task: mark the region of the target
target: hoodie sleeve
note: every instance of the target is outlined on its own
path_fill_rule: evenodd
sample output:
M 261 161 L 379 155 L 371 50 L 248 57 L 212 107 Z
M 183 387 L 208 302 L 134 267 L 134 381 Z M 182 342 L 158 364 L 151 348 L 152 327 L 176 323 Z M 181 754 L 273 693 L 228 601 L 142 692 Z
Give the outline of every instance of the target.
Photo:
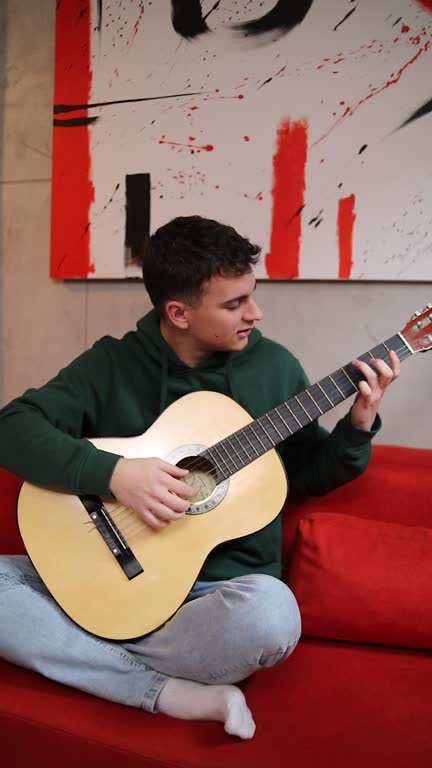
M 39 389 L 30 389 L 0 411 L 0 466 L 33 483 L 61 487 L 74 493 L 108 494 L 111 476 L 119 456 L 95 448 L 85 437 L 96 437 L 98 418 L 107 401 L 109 393 L 109 357 L 103 350 L 103 345 L 97 345 L 84 353 L 44 386 Z
M 350 481 L 361 474 L 365 469 L 369 461 L 371 449 L 371 440 L 380 428 L 381 421 L 378 415 L 370 432 L 352 426 L 349 413 L 338 422 L 331 434 L 315 421 L 296 433 L 282 444 L 280 454 L 288 475 L 290 485 L 306 495 L 318 496 Z M 299 364 L 299 375 L 293 396 L 308 387 L 309 382 L 303 370 Z

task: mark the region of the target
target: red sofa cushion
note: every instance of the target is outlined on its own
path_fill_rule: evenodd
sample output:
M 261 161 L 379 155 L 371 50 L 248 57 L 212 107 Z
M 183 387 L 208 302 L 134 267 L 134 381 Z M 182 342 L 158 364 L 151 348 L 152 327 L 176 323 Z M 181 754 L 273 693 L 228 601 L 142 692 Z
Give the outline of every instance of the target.
M 289 582 L 299 602 L 305 635 L 343 640 L 428 649 L 432 649 L 432 529 L 365 519 L 334 513 L 306 515 L 299 523 L 297 544 L 290 569 Z
M 298 521 L 306 514 L 336 512 L 368 519 L 374 519 L 416 526 L 432 527 L 431 501 L 432 495 L 432 450 L 393 446 L 373 445 L 370 463 L 365 472 L 358 478 L 321 497 L 309 498 L 300 498 L 294 493 L 289 496 L 285 509 L 283 533 L 283 559 L 287 568 L 294 549 Z

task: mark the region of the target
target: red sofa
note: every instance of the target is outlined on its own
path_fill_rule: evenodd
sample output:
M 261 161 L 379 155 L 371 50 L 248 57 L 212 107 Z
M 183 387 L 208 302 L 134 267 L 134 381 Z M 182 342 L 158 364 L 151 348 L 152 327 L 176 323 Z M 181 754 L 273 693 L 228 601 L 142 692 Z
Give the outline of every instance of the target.
M 44 679 L 38 675 L 0 660 L 0 762 L 6 768 L 47 768 L 87 766 L 94 768 L 223 768 L 341 767 L 358 768 L 430 768 L 432 761 L 431 695 L 432 691 L 432 514 L 432 451 L 375 445 L 368 472 L 349 485 L 319 499 L 289 500 L 285 509 L 284 544 L 287 578 L 297 595 L 303 615 L 304 636 L 292 657 L 279 667 L 257 673 L 242 685 L 258 726 L 254 739 L 245 742 L 226 735 L 219 723 L 181 721 L 113 704 Z M 11 553 L 23 551 L 14 517 L 20 480 L 0 470 L 0 552 Z

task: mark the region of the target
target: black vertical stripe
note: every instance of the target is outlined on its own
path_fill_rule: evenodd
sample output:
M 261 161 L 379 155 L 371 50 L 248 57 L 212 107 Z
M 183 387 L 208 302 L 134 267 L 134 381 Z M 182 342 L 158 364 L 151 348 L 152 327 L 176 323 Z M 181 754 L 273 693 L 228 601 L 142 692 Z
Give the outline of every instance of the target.
M 126 174 L 126 212 L 125 243 L 126 247 L 130 248 L 132 259 L 140 256 L 143 244 L 149 235 L 150 231 L 150 173 Z

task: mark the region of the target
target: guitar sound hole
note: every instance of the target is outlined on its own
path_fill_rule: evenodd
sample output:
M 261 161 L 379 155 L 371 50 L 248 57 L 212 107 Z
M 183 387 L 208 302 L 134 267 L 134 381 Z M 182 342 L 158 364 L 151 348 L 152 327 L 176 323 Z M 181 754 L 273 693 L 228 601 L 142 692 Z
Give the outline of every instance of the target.
M 194 491 L 194 495 L 191 499 L 191 504 L 195 504 L 203 501 L 209 498 L 215 489 L 216 485 L 216 470 L 213 464 L 209 460 L 204 457 L 198 456 L 187 456 L 177 462 L 177 466 L 184 468 L 189 470 L 189 475 L 183 479 Z

